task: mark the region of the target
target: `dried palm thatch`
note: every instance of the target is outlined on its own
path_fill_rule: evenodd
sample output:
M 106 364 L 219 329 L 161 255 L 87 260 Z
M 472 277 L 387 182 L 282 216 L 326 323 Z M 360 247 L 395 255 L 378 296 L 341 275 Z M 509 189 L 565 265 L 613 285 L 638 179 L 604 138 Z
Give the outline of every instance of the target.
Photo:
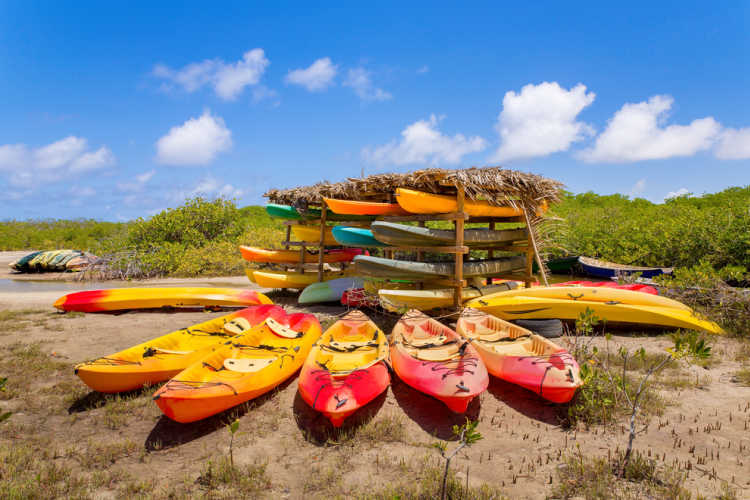
M 452 170 L 434 168 L 419 170 L 405 174 L 390 173 L 373 175 L 363 178 L 350 178 L 346 181 L 335 183 L 323 182 L 314 185 L 282 190 L 273 189 L 264 194 L 272 203 L 288 204 L 303 209 L 310 205 L 321 205 L 324 197 L 350 200 L 389 201 L 397 188 L 402 187 L 438 194 L 456 194 L 456 186 L 463 186 L 467 200 L 487 200 L 491 205 L 524 208 L 533 213 L 538 206 L 558 202 L 562 186 L 560 182 L 537 175 L 496 167 L 473 168 Z

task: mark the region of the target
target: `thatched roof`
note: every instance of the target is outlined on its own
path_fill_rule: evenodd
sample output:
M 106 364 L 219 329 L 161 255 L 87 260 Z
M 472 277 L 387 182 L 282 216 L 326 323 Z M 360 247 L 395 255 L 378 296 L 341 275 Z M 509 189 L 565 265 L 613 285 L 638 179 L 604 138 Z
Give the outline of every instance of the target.
M 532 174 L 496 167 L 473 168 L 452 170 L 433 168 L 402 174 L 389 173 L 372 175 L 364 178 L 350 178 L 345 181 L 336 183 L 322 182 L 314 185 L 281 190 L 273 189 L 264 194 L 270 202 L 290 205 L 302 208 L 312 205 L 321 205 L 323 197 L 352 200 L 388 201 L 398 187 L 409 188 L 439 194 L 456 194 L 456 186 L 463 185 L 467 198 L 472 200 L 483 199 L 494 205 L 532 208 L 547 203 L 558 202 L 562 186 L 560 182 Z

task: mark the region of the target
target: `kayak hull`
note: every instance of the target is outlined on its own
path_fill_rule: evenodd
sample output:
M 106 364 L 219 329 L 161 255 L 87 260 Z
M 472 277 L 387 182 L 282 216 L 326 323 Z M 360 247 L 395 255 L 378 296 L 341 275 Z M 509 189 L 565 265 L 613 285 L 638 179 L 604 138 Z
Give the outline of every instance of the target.
M 272 390 L 298 371 L 321 332 L 320 324 L 312 314 L 293 314 L 276 321 L 302 337 L 289 338 L 278 336 L 267 323 L 258 324 L 245 333 L 232 338 L 231 342 L 223 343 L 220 348 L 183 370 L 154 394 L 155 402 L 167 417 L 181 423 L 190 423 L 206 418 L 253 399 Z M 254 372 L 244 372 L 231 369 L 234 363 L 243 361 L 262 364 L 263 368 Z
M 362 278 L 350 277 L 339 278 L 323 282 L 310 284 L 303 290 L 298 299 L 298 304 L 306 304 L 326 302 L 340 301 L 345 290 L 363 288 L 364 284 Z
M 249 262 L 264 263 L 286 263 L 295 264 L 300 262 L 300 252 L 297 250 L 280 250 L 266 249 L 244 246 L 240 246 L 239 248 L 243 258 Z M 359 249 L 351 248 L 349 249 L 336 249 L 325 252 L 323 262 L 328 263 L 349 262 L 357 255 L 363 252 Z M 319 257 L 318 253 L 304 252 L 304 263 L 319 263 Z
M 358 274 L 375 277 L 394 279 L 418 279 L 422 278 L 437 279 L 453 276 L 455 267 L 453 262 L 440 262 L 436 263 L 405 261 L 368 256 L 357 256 L 354 260 L 356 270 Z M 509 274 L 523 269 L 526 262 L 525 257 L 518 256 L 482 261 L 468 261 L 463 264 L 463 273 L 464 277 L 481 276 L 488 276 L 502 274 Z
M 448 213 L 457 211 L 457 202 L 455 197 L 428 193 L 404 188 L 397 188 L 396 193 L 396 197 L 399 205 L 405 210 L 411 213 L 426 214 Z M 486 201 L 472 201 L 467 199 L 464 204 L 464 211 L 471 216 L 478 217 L 486 216 L 491 217 L 512 217 L 524 215 L 522 210 L 507 206 L 497 206 L 491 205 Z
M 337 244 L 348 246 L 366 247 L 370 248 L 375 247 L 384 247 L 388 245 L 375 239 L 371 230 L 370 229 L 341 226 L 335 226 L 332 231 L 332 235 Z
M 253 290 L 247 290 L 227 288 L 189 287 L 171 287 L 167 288 L 131 288 L 92 290 L 72 293 L 59 298 L 53 305 L 58 309 L 65 311 L 94 312 L 103 312 L 134 309 L 148 309 L 168 307 L 244 307 L 263 304 L 272 304 L 271 300 L 263 294 Z
M 275 288 L 282 289 L 289 288 L 300 289 L 318 281 L 318 276 L 317 272 L 298 273 L 296 272 L 271 271 L 262 271 L 246 269 L 246 273 L 251 281 L 264 288 Z M 324 281 L 340 278 L 347 276 L 348 272 L 326 272 L 322 275 Z
M 295 225 L 291 227 L 291 232 L 296 241 L 299 241 L 307 243 L 312 246 L 318 246 L 320 242 L 321 229 L 320 226 L 310 225 Z M 329 225 L 325 230 L 323 244 L 333 246 L 339 245 L 339 243 L 333 238 L 332 229 Z
M 644 278 L 650 278 L 664 274 L 672 274 L 672 268 L 660 268 L 633 266 L 628 266 L 599 260 L 581 256 L 578 259 L 578 263 L 585 274 L 590 276 L 602 278 L 614 278 L 620 275 L 628 275 L 638 273 Z
M 223 330 L 225 323 L 242 317 L 254 326 L 269 317 L 280 320 L 285 317 L 284 309 L 275 305 L 255 306 L 172 332 L 108 356 L 76 365 L 75 372 L 82 381 L 93 390 L 105 393 L 115 393 L 129 391 L 168 380 L 189 366 L 217 349 L 233 335 Z M 161 348 L 167 351 L 160 352 Z
M 378 221 L 374 221 L 371 226 L 372 233 L 377 240 L 386 244 L 396 246 L 455 246 L 455 232 L 451 230 L 443 230 Z M 465 229 L 464 234 L 464 244 L 468 246 L 493 246 L 501 244 L 510 244 L 514 241 L 522 240 L 526 242 L 528 232 L 524 229 L 502 230 L 476 229 Z
M 417 290 L 380 289 L 378 292 L 383 308 L 396 312 L 408 309 L 416 309 L 422 311 L 434 309 L 451 307 L 454 303 L 454 289 L 448 288 L 443 289 Z M 483 287 L 479 289 L 473 288 L 462 288 L 462 302 L 486 295 L 511 289 L 511 285 L 507 284 L 502 284 L 493 286 Z
M 290 220 L 311 220 L 320 219 L 322 214 L 321 210 L 317 208 L 310 208 L 304 212 L 300 212 L 295 208 L 287 205 L 273 204 L 266 204 L 266 211 L 270 216 Z M 343 216 L 328 210 L 326 216 L 326 220 L 344 220 L 348 221 L 353 220 L 369 221 L 375 218 L 371 216 L 353 215 L 349 215 Z
M 370 215 L 374 216 L 387 215 L 409 215 L 409 212 L 405 211 L 396 203 L 387 203 L 345 200 L 325 198 L 323 199 L 333 213 L 344 215 Z

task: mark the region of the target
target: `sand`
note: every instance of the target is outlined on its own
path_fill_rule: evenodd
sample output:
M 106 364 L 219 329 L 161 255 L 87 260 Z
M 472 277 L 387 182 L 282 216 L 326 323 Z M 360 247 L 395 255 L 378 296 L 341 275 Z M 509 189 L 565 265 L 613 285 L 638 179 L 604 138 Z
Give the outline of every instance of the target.
M 112 284 L 30 283 L 28 289 L 5 281 L 16 277 L 5 271 L 18 252 L 1 252 L 0 257 L 0 311 L 34 310 L 26 321 L 0 333 L 0 348 L 38 342 L 48 356 L 72 367 L 64 379 L 69 392 L 38 407 L 24 407 L 24 398 L 0 401 L 0 408 L 15 411 L 10 421 L 17 427 L 0 435 L 0 447 L 22 443 L 32 432 L 61 448 L 91 446 L 91 442 L 132 442 L 138 451 L 115 458 L 105 469 L 124 472 L 162 488 L 185 481 L 192 485 L 210 458 L 228 452 L 227 413 L 190 425 L 177 424 L 164 417 L 145 393 L 136 412 L 115 426 L 102 424 L 107 410 L 88 403 L 98 400 L 72 373 L 74 363 L 109 354 L 170 331 L 226 313 L 195 311 L 74 315 L 56 314 L 50 304 L 66 291 Z M 237 463 L 265 463 L 273 482 L 268 497 L 295 498 L 337 495 L 347 496 L 379 490 L 385 484 L 409 479 L 413 467 L 425 456 L 437 464 L 437 451 L 429 446 L 439 439 L 452 439 L 451 426 L 462 423 L 465 417 L 453 414 L 443 405 L 394 379 L 386 394 L 344 425 L 354 435 L 366 423 L 386 422 L 404 427 L 403 438 L 383 444 L 354 439 L 339 445 L 324 444 L 333 435 L 330 424 L 300 400 L 295 377 L 242 412 L 234 454 Z M 683 375 L 701 382 L 662 393 L 671 403 L 636 440 L 636 448 L 663 462 L 692 468 L 683 486 L 708 497 L 718 493 L 724 480 L 737 490 L 739 498 L 750 498 L 750 389 L 733 382 L 733 375 L 742 365 L 734 359 L 743 345 L 736 340 L 718 338 L 713 347 L 717 362 L 709 369 L 686 367 Z M 492 484 L 513 498 L 545 499 L 555 484 L 563 454 L 579 449 L 586 456 L 604 456 L 624 447 L 627 439 L 619 424 L 609 429 L 599 426 L 571 431 L 560 426 L 559 408 L 520 388 L 493 378 L 488 391 L 470 405 L 469 415 L 480 420 L 479 429 L 484 438 L 453 461 L 460 480 L 464 481 L 468 470 L 470 485 Z M 243 277 L 190 280 L 151 280 L 139 286 L 253 286 Z M 322 321 L 330 321 L 346 310 L 339 306 L 296 307 L 294 296 L 262 290 L 289 310 L 315 312 Z M 636 337 L 615 335 L 613 345 L 642 346 L 656 353 L 671 345 L 667 336 Z M 55 459 L 86 475 L 88 468 L 64 453 Z M 95 493 L 106 498 L 120 487 L 116 481 Z M 373 318 L 386 329 L 394 318 L 384 315 Z

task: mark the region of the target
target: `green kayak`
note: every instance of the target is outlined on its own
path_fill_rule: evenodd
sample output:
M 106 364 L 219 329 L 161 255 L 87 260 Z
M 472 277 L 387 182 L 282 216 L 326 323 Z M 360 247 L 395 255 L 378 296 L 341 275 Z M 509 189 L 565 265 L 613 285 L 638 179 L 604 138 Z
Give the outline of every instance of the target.
M 266 204 L 266 211 L 270 216 L 280 218 L 292 220 L 309 219 L 319 219 L 321 216 L 321 210 L 317 208 L 309 208 L 306 212 L 302 213 L 292 206 L 276 204 Z M 333 221 L 370 221 L 374 220 L 375 216 L 350 215 L 336 214 L 329 210 L 326 212 L 326 219 Z

